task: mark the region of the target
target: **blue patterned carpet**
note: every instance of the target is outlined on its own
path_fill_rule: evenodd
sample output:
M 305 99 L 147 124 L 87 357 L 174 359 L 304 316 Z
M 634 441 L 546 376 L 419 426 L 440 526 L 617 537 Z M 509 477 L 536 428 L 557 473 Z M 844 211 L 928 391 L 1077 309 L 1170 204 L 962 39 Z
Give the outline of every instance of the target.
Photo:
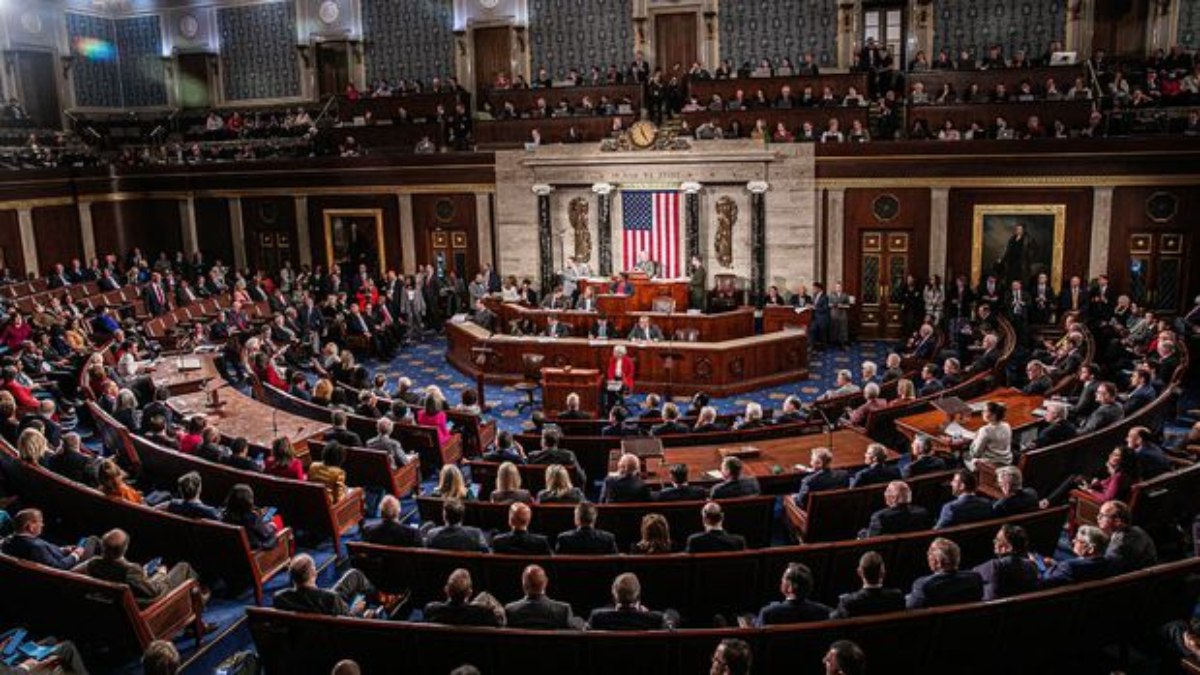
M 720 413 L 739 412 L 752 400 L 766 407 L 778 408 L 787 395 L 795 394 L 805 401 L 812 401 L 833 385 L 837 369 L 849 369 L 857 378 L 862 360 L 874 360 L 881 368 L 891 345 L 885 342 L 862 342 L 842 350 L 829 350 L 810 355 L 809 379 L 780 386 L 762 389 L 737 396 L 713 399 L 711 403 Z M 368 361 L 366 365 L 374 372 L 385 372 L 390 380 L 402 375 L 409 377 L 420 388 L 434 383 L 442 389 L 451 403 L 457 403 L 461 390 L 474 387 L 474 383 L 445 360 L 446 344 L 445 338 L 437 337 L 405 349 L 389 362 Z M 486 401 L 490 408 L 489 415 L 497 419 L 500 430 L 519 431 L 523 421 L 528 419 L 528 412 L 518 413 L 516 407 L 525 397 L 510 386 L 488 385 L 485 391 Z M 630 405 L 641 404 L 644 394 L 627 398 Z M 676 401 L 686 402 L 689 398 L 677 396 Z

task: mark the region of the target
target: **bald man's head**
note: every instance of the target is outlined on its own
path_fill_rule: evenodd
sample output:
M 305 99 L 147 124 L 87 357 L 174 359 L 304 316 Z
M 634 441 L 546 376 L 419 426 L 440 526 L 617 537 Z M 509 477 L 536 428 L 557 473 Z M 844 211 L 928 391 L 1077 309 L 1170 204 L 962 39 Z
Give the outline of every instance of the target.
M 522 586 L 524 591 L 527 596 L 532 597 L 540 596 L 545 594 L 548 583 L 548 578 L 544 569 L 537 565 L 529 565 L 524 570 L 522 576 Z

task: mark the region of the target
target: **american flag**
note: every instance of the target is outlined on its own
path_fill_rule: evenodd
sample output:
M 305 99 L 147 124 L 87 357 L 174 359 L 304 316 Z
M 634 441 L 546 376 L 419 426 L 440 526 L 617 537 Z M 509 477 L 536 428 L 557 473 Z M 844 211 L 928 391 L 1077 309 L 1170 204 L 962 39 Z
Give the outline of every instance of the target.
M 628 270 L 633 269 L 637 262 L 639 252 L 645 251 L 650 259 L 658 263 L 659 277 L 674 278 L 680 275 L 680 238 L 679 234 L 680 216 L 680 199 L 677 191 L 623 191 L 621 195 L 623 207 L 623 269 Z

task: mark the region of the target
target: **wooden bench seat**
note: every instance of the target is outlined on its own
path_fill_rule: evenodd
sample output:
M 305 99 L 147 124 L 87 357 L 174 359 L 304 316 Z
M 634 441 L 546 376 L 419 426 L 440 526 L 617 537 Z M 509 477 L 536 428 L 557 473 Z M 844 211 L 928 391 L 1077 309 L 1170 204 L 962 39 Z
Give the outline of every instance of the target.
M 495 487 L 497 475 L 500 464 L 495 462 L 488 462 L 480 460 L 469 460 L 463 464 L 469 469 L 472 482 L 479 485 L 478 499 L 487 501 Z M 523 488 L 536 496 L 538 492 L 546 487 L 545 472 L 549 465 L 541 464 L 517 464 L 517 468 L 520 474 Z M 583 489 L 582 481 L 574 467 L 564 467 L 568 470 L 573 486 Z
M 864 487 L 829 490 L 810 493 L 803 509 L 788 495 L 783 500 L 784 520 L 795 539 L 801 542 L 822 542 L 852 539 L 868 525 L 871 514 L 885 507 L 884 494 L 888 484 L 884 483 Z M 950 497 L 949 482 L 954 472 L 947 471 L 923 475 L 905 480 L 912 491 L 912 503 L 926 508 L 933 515 Z
M 388 452 L 367 448 L 345 447 L 345 458 L 342 467 L 346 472 L 347 485 L 366 488 L 379 488 L 401 499 L 417 490 L 420 484 L 420 462 L 419 458 L 403 466 L 395 466 Z M 322 457 L 325 446 L 324 442 L 312 440 L 308 444 L 311 458 L 318 459 Z

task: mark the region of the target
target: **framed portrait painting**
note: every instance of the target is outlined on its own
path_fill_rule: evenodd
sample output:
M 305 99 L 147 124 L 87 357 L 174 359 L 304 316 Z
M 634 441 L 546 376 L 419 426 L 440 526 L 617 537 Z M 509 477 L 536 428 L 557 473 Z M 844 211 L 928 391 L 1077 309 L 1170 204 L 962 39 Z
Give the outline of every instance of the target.
M 977 285 L 989 275 L 994 275 L 1006 286 L 1014 280 L 1021 280 L 1027 289 L 1040 273 L 1047 273 L 1053 288 L 1061 288 L 1063 272 L 1063 245 L 1065 230 L 1066 205 L 1062 204 L 1000 205 L 977 204 L 974 208 L 972 233 L 971 284 Z
M 335 264 L 342 265 L 344 274 L 350 272 L 360 264 L 366 264 L 371 268 L 381 271 L 386 269 L 383 241 L 383 213 L 381 209 L 327 209 L 323 212 L 326 255 L 326 264 L 331 267 Z

